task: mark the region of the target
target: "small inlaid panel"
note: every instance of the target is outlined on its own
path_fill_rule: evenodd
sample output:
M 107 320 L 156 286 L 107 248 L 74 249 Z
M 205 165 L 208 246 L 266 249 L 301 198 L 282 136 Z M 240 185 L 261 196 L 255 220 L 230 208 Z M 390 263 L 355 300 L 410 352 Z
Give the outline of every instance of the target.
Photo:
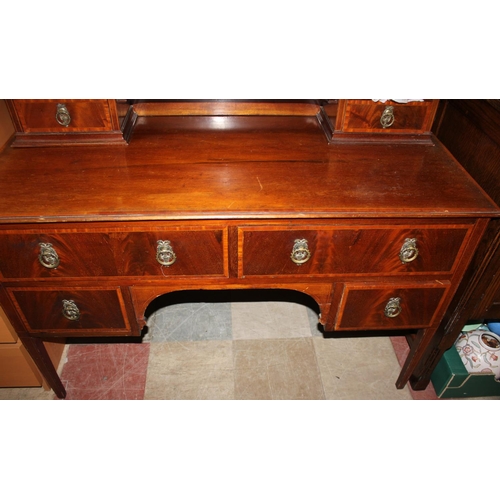
M 240 228 L 240 276 L 299 275 L 321 276 L 339 274 L 392 274 L 396 275 L 418 273 L 452 273 L 470 228 L 466 226 L 443 226 L 433 227 L 416 225 L 412 227 L 408 226 L 383 227 L 371 228 L 366 226 L 354 227 L 319 227 L 314 229 L 309 226 L 288 228 L 278 227 L 274 229 L 262 227 Z

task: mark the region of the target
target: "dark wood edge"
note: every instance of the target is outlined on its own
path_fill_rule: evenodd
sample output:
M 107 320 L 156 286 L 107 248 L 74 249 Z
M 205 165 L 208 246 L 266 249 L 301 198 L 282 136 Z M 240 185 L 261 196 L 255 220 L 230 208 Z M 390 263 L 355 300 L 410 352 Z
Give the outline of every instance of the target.
M 110 116 L 111 126 L 113 130 L 118 130 L 120 127 L 119 121 L 118 114 L 117 104 L 115 99 L 109 99 L 107 100 L 108 106 L 108 111 Z
M 340 99 L 338 105 L 336 120 L 335 127 L 335 131 L 340 131 L 343 129 L 344 123 L 347 104 L 348 99 Z
M 448 100 L 440 100 L 439 104 L 437 107 L 434 117 L 433 123 L 431 129 L 433 133 L 437 136 L 439 134 L 443 119 L 445 115 L 448 104 Z
M 6 99 L 4 100 L 6 104 L 6 105 L 11 117 L 13 125 L 17 132 L 23 132 L 23 128 L 18 116 L 14 103 L 12 99 Z
M 474 319 L 481 321 L 485 318 L 475 312 L 473 308 L 477 308 L 477 300 L 472 300 L 472 295 L 482 288 L 482 297 L 486 292 L 486 287 L 492 282 L 491 273 L 496 271 L 498 267 L 497 261 L 499 257 L 500 241 L 500 232 L 497 232 L 487 247 L 485 253 L 481 258 L 479 265 L 469 267 L 462 281 L 461 287 L 466 289 L 461 291 L 452 303 L 453 307 L 453 313 L 451 314 L 443 328 L 446 333 L 449 345 L 447 348 L 451 347 L 460 333 L 465 323 L 469 319 Z M 495 229 L 499 225 L 494 225 L 491 229 Z
M 319 124 L 325 135 L 328 142 L 331 143 L 333 139 L 334 131 L 334 127 L 330 119 L 330 118 L 325 110 L 322 106 L 316 115 Z
M 431 132 L 419 133 L 384 134 L 383 132 L 379 133 L 363 133 L 343 132 L 335 131 L 329 143 L 390 143 L 394 142 L 403 143 L 418 143 L 434 145 L 433 135 Z
M 5 142 L 5 143 L 0 146 L 0 154 L 9 147 L 11 146 L 16 136 L 16 135 L 15 131 Z
M 136 125 L 139 116 L 135 110 L 133 106 L 130 106 L 124 119 L 121 128 L 124 140 L 127 144 L 129 143 Z
M 14 140 L 11 145 L 12 148 L 21 147 L 63 146 L 94 145 L 127 145 L 121 130 L 104 132 L 88 133 L 77 132 L 73 133 L 19 133 L 15 134 Z
M 469 121 L 472 126 L 482 132 L 497 144 L 500 144 L 500 130 L 497 123 L 500 104 L 493 102 L 496 100 L 476 99 L 463 100 L 449 99 L 440 104 L 434 123 L 434 128 L 436 135 L 438 135 L 441 123 L 446 111 L 446 107 L 451 107 Z

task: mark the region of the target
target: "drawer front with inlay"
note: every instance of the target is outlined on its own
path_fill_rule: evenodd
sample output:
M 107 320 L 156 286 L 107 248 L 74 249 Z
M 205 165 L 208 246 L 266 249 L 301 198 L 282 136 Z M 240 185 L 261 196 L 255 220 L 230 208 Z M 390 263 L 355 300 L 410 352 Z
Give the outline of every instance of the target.
M 378 227 L 361 226 L 343 227 L 313 227 L 309 226 L 288 228 L 278 227 L 272 229 L 265 227 L 240 228 L 240 276 L 299 275 L 320 276 L 342 274 L 368 274 L 401 275 L 429 273 L 452 273 L 467 238 L 470 227 L 463 225 L 430 227 L 417 225 L 413 226 Z
M 419 133 L 430 130 L 436 109 L 437 103 L 433 101 L 412 102 L 404 104 L 396 103 L 392 101 L 387 101 L 384 103 L 377 103 L 370 100 L 347 100 L 342 118 L 341 131 L 346 132 L 411 133 Z
M 431 284 L 410 284 L 406 285 L 382 284 L 371 285 L 361 284 L 345 284 L 336 320 L 335 330 L 356 330 L 367 329 L 376 330 L 383 329 L 422 328 L 427 327 L 431 324 L 448 288 L 446 284 L 429 283 Z
M 27 133 L 34 132 L 44 132 L 48 133 L 61 132 L 94 132 L 109 131 L 113 129 L 111 113 L 108 100 L 104 99 L 91 100 L 87 99 L 46 99 L 40 100 L 32 99 L 12 100 L 23 132 Z
M 17 288 L 9 289 L 9 293 L 27 330 L 32 333 L 44 333 L 58 335 L 63 335 L 73 333 L 96 335 L 105 331 L 107 335 L 125 335 L 131 332 L 130 324 L 127 318 L 125 304 L 121 289 L 117 287 L 84 288 L 74 287 L 68 288 L 64 287 L 56 288 L 42 287 L 44 288 Z
M 212 229 L 192 228 L 182 231 L 179 227 L 158 228 L 154 231 L 100 231 L 76 232 L 72 230 L 43 233 L 37 233 L 28 231 L 12 232 L 4 232 L 0 237 L 0 273 L 4 279 L 29 279 L 124 276 L 227 276 L 227 268 L 225 255 L 227 247 L 227 229 L 221 227 Z

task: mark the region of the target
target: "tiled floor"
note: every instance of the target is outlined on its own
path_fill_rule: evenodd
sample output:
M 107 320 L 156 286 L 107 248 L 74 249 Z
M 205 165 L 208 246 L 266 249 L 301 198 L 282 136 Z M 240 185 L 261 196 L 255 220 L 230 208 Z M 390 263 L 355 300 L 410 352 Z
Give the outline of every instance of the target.
M 350 400 L 386 400 L 437 399 L 431 386 L 426 391 L 414 393 L 408 387 L 398 391 L 394 385 L 401 367 L 397 356 L 403 359 L 407 346 L 405 339 L 376 336 L 365 338 L 325 338 L 317 325 L 318 315 L 314 305 L 292 293 L 287 301 L 278 302 L 271 292 L 256 292 L 242 294 L 223 292 L 210 294 L 210 303 L 204 293 L 192 294 L 188 303 L 185 296 L 173 294 L 155 305 L 160 308 L 149 317 L 148 328 L 142 343 L 72 344 L 67 346 L 59 370 L 67 392 L 67 399 L 143 399 L 154 400 L 177 399 L 215 399 Z M 40 388 L 0 389 L 0 399 L 54 399 L 54 393 Z

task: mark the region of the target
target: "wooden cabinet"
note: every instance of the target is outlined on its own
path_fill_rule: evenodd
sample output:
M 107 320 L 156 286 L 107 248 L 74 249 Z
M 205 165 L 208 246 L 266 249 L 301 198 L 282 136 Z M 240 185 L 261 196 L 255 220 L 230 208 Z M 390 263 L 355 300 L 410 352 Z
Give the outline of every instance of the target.
M 5 148 L 7 144 L 13 136 L 15 131 L 7 108 L 5 100 L 0 99 L 0 152 Z
M 324 118 L 336 107 L 325 99 L 305 102 L 142 102 L 133 107 L 135 129 L 127 148 L 78 144 L 61 148 L 8 148 L 0 157 L 0 188 L 8 194 L 0 199 L 0 300 L 18 334 L 60 398 L 66 393 L 56 373 L 48 365 L 43 340 L 65 336 L 140 336 L 148 305 L 156 296 L 179 290 L 291 289 L 310 295 L 318 304 L 325 331 L 377 333 L 401 330 L 412 337 L 412 349 L 396 383 L 400 389 L 407 383 L 426 385 L 424 370 L 436 355 L 434 345 L 442 340 L 438 328 L 490 219 L 500 214 L 498 208 L 426 128 L 435 103 L 416 104 L 403 114 L 405 134 L 391 135 L 391 141 L 373 131 L 375 125 L 368 119 L 369 144 L 354 132 L 350 141 L 332 141 Z M 349 108 L 362 102 L 336 102 L 337 110 Z

